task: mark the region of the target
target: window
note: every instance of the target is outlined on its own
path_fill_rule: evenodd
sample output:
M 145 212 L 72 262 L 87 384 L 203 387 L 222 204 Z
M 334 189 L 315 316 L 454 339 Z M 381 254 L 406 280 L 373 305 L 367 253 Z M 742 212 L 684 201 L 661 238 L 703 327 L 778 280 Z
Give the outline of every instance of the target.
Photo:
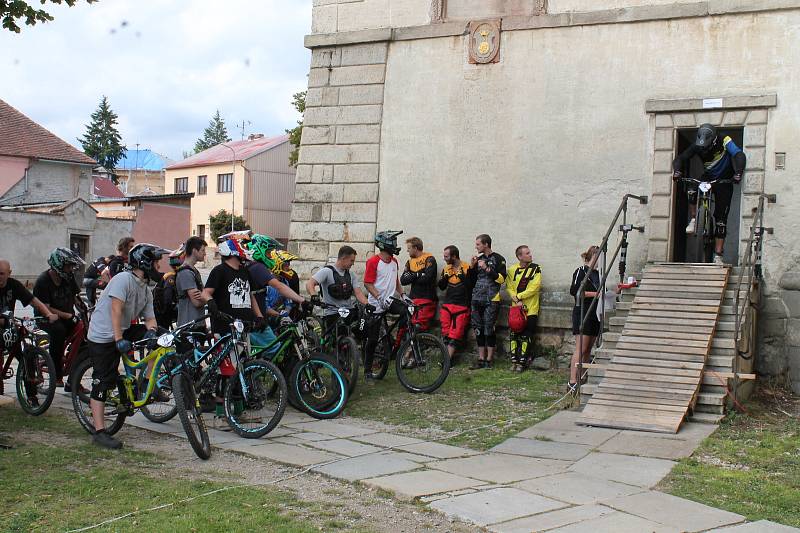
M 205 230 L 206 226 L 204 225 L 198 225 L 197 228 L 197 236 L 205 240 L 206 235 L 205 234 Z
M 207 195 L 207 175 L 201 175 L 196 179 L 198 179 L 197 184 L 197 195 Z
M 233 188 L 233 174 L 230 173 L 226 174 L 218 174 L 218 193 L 232 192 Z
M 179 178 L 175 178 L 175 188 L 174 192 L 177 194 L 184 193 L 188 193 L 188 177 L 183 177 Z

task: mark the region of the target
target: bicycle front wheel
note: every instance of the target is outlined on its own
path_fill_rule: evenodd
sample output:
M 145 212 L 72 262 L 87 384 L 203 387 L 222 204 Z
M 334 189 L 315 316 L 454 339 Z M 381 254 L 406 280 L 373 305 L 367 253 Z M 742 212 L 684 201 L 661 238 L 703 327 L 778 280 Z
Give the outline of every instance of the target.
M 274 364 L 266 360 L 256 359 L 245 364 L 241 371 L 229 379 L 224 392 L 224 407 L 227 420 L 234 432 L 245 438 L 259 438 L 268 433 L 278 425 L 285 411 L 287 399 L 287 386 L 284 376 Z
M 450 359 L 446 348 L 442 341 L 434 335 L 426 333 L 417 333 L 406 340 L 398 352 L 396 359 L 396 372 L 401 383 L 408 391 L 416 393 L 431 393 L 440 387 L 447 378 L 450 367 Z
M 90 406 L 90 392 L 92 385 L 93 364 L 90 358 L 82 361 L 74 368 L 69 380 L 71 387 L 71 397 L 74 411 L 82 427 L 90 434 L 95 434 L 95 429 Z M 121 404 L 118 391 L 115 387 L 108 392 L 104 410 L 105 431 L 112 435 L 118 432 L 123 425 L 127 415 L 123 412 L 117 412 Z
M 311 358 L 300 361 L 294 366 L 289 380 L 290 392 L 303 410 L 311 416 L 320 419 L 331 419 L 339 415 L 345 407 L 348 396 L 346 379 L 333 358 L 320 354 L 315 354 Z
M 347 381 L 348 385 L 348 393 L 351 397 L 358 382 L 361 355 L 357 343 L 353 337 L 349 336 L 343 336 L 337 339 L 336 354 L 337 362 Z
M 166 364 L 161 364 L 157 378 L 158 389 L 154 389 L 153 396 L 151 396 L 151 403 L 144 405 L 141 409 L 143 415 L 152 422 L 161 423 L 168 421 L 174 417 L 178 412 L 177 402 L 172 389 L 172 380 L 169 376 L 169 371 Z M 144 390 L 147 385 L 146 374 L 142 373 L 140 377 L 140 390 Z M 163 402 L 156 399 L 160 390 Z
M 708 224 L 708 220 L 709 214 L 706 207 L 701 203 L 698 208 L 696 221 L 695 242 L 695 261 L 698 263 L 709 263 L 713 258 L 711 253 L 714 246 L 713 225 Z
M 22 353 L 21 360 L 17 369 L 16 382 L 17 396 L 21 407 L 28 414 L 36 416 L 43 414 L 50 406 L 54 397 L 56 385 L 56 369 L 49 353 L 42 348 L 27 346 Z
M 172 390 L 177 412 L 191 447 L 199 458 L 206 460 L 211 457 L 211 445 L 207 429 L 201 414 L 200 406 L 196 396 L 192 380 L 190 376 L 184 372 L 178 372 L 172 379 Z

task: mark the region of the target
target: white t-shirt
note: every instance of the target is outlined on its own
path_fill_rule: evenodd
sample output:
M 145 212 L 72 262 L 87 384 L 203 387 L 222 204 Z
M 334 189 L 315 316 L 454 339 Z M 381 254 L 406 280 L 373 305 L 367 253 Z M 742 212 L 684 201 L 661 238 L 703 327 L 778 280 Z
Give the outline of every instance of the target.
M 396 258 L 392 257 L 389 262 L 384 261 L 378 253 L 366 261 L 366 268 L 364 276 L 364 284 L 369 283 L 373 284 L 379 293 L 380 301 L 376 300 L 371 293 L 368 297 L 368 303 L 372 305 L 379 311 L 384 310 L 384 303 L 387 299 L 395 294 L 397 283 L 399 266 Z

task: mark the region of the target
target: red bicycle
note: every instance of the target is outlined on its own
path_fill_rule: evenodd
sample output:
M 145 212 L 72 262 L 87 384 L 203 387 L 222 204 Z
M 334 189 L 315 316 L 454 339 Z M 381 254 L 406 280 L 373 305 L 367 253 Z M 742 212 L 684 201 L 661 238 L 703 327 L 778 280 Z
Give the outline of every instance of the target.
M 62 361 L 63 366 L 62 375 L 66 377 L 70 376 L 73 368 L 77 366 L 79 362 L 88 356 L 87 349 L 87 338 L 89 326 L 90 314 L 93 309 L 88 307 L 81 298 L 76 298 L 75 311 L 76 322 L 71 333 L 67 338 L 65 344 L 65 351 Z M 68 381 L 65 385 L 65 392 L 70 392 L 70 385 Z
M 46 318 L 22 319 L 14 317 L 8 313 L 3 316 L 7 325 L 2 331 L 0 346 L 0 367 L 2 379 L 0 383 L 0 395 L 4 390 L 4 380 L 10 379 L 16 375 L 16 391 L 19 402 L 24 411 L 32 415 L 40 415 L 48 409 L 54 397 L 56 386 L 55 368 L 48 351 L 49 336 L 36 325 L 47 320 Z M 12 363 L 16 360 L 17 364 L 12 368 Z

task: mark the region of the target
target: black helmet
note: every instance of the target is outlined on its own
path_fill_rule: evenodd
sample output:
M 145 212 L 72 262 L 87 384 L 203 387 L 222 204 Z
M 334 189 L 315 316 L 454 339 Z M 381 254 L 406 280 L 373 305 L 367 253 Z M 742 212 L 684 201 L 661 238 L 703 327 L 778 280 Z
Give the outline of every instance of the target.
M 395 231 L 389 230 L 377 233 L 374 240 L 376 246 L 379 250 L 388 252 L 393 255 L 399 254 L 401 250 L 397 246 L 397 236 L 403 233 L 403 231 Z
M 162 257 L 170 253 L 170 251 L 155 245 L 145 243 L 141 243 L 136 245 L 129 251 L 128 263 L 132 269 L 140 269 L 146 272 L 153 270 L 156 264 Z
M 712 148 L 716 143 L 718 137 L 716 128 L 712 125 L 708 123 L 704 123 L 698 128 L 695 145 L 701 152 L 705 153 L 712 149 Z
M 75 252 L 69 249 L 61 247 L 58 247 L 53 250 L 48 258 L 48 265 L 63 279 L 67 279 L 74 275 L 74 272 L 70 273 L 66 272 L 65 267 L 67 265 L 72 265 L 74 269 L 85 265 L 85 263 L 81 257 Z

